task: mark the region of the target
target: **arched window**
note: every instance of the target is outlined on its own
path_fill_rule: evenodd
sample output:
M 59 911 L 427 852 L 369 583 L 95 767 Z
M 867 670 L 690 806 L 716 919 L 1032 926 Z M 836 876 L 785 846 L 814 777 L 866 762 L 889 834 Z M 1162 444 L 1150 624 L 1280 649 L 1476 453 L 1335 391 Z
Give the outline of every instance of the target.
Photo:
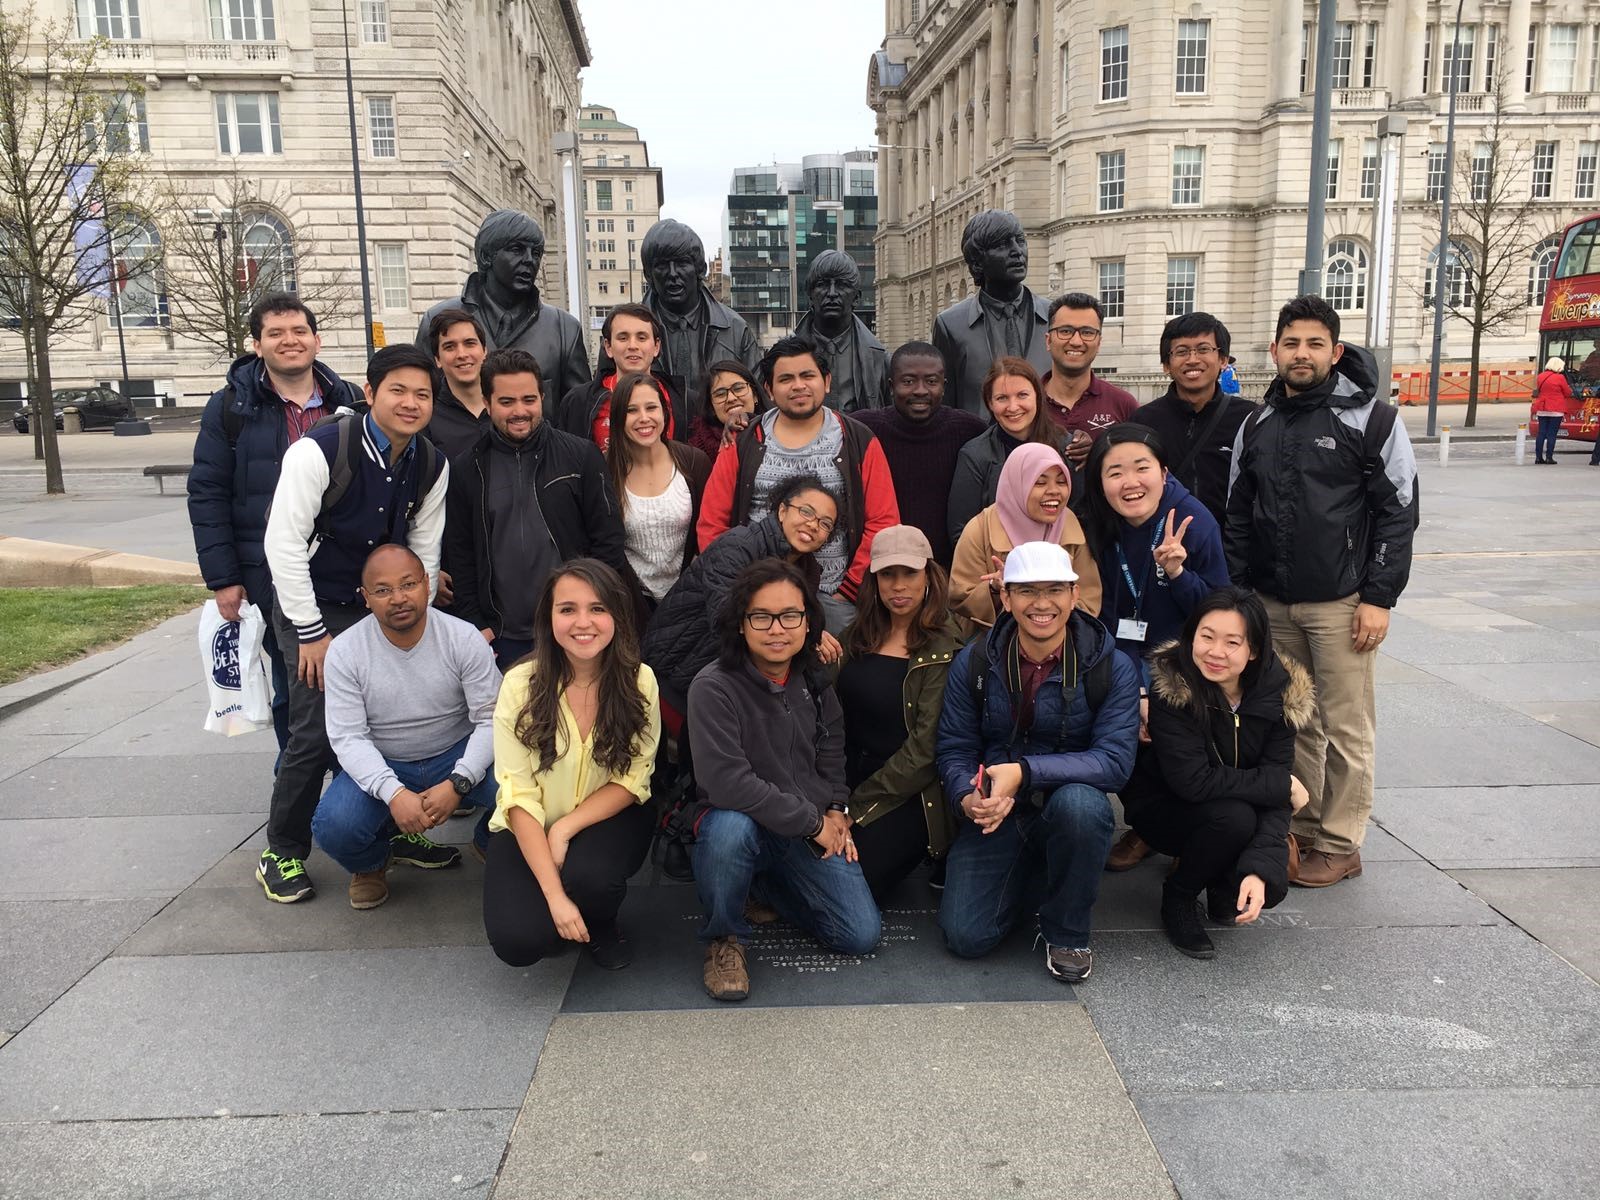
M 1446 268 L 1446 300 L 1449 308 L 1458 309 L 1470 307 L 1473 303 L 1474 293 L 1472 279 L 1473 251 L 1461 242 L 1450 242 L 1450 253 Z M 1440 252 L 1437 247 L 1429 255 L 1423 290 L 1424 307 L 1429 307 L 1433 302 L 1435 280 Z
M 244 214 L 240 219 L 239 238 L 238 280 L 241 291 L 253 298 L 275 291 L 296 291 L 297 283 L 292 233 L 287 226 L 273 214 L 264 211 Z
M 124 327 L 162 325 L 167 320 L 167 304 L 160 238 L 155 229 L 147 223 L 141 222 L 126 228 L 113 236 L 113 285 L 116 289 L 117 312 Z
M 1546 293 L 1560 246 L 1560 235 L 1555 235 L 1537 244 L 1531 252 L 1528 277 L 1527 302 L 1529 307 L 1543 307 L 1546 297 Z
M 1353 239 L 1338 239 L 1328 243 L 1324 269 L 1324 296 L 1335 310 L 1343 312 L 1364 310 L 1367 301 L 1368 257 L 1363 247 Z

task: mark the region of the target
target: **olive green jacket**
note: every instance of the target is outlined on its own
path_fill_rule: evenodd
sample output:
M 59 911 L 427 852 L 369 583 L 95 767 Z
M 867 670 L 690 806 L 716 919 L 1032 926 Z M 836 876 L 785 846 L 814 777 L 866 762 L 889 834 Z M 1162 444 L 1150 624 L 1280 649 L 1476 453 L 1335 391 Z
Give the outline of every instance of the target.
M 952 659 L 964 644 L 953 623 L 932 635 L 929 641 L 911 657 L 902 691 L 907 739 L 880 769 L 854 789 L 849 800 L 849 815 L 856 824 L 867 825 L 912 799 L 920 799 L 927 825 L 929 853 L 935 860 L 943 857 L 955 835 L 955 819 L 944 797 L 935 762 L 935 743 L 945 687 Z M 838 664 L 841 669 L 849 658 L 848 651 Z

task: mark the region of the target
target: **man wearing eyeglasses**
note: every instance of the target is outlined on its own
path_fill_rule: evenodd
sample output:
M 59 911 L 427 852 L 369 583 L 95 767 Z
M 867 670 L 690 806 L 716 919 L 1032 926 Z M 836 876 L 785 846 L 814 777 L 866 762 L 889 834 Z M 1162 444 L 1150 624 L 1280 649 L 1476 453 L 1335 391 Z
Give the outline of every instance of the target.
M 1086 293 L 1068 293 L 1050 302 L 1046 335 L 1051 368 L 1042 378 L 1046 411 L 1057 426 L 1071 434 L 1065 453 L 1073 469 L 1081 468 L 1096 437 L 1109 426 L 1130 419 L 1138 405 L 1133 394 L 1096 376 L 1091 368 L 1102 343 L 1103 309 L 1098 299 Z
M 412 845 L 462 807 L 483 808 L 474 841 L 480 853 L 487 845 L 487 824 L 498 790 L 492 773 L 493 715 L 501 679 L 488 644 L 468 622 L 429 608 L 427 576 L 420 559 L 405 546 L 384 545 L 367 557 L 359 591 L 370 614 L 333 640 L 325 661 L 328 734 L 340 768 L 319 802 L 311 828 L 317 845 L 351 874 L 349 901 L 356 910 L 376 908 L 388 898 L 387 872 L 396 844 Z M 448 867 L 460 862 L 460 852 L 449 846 L 444 855 L 429 855 L 427 867 Z

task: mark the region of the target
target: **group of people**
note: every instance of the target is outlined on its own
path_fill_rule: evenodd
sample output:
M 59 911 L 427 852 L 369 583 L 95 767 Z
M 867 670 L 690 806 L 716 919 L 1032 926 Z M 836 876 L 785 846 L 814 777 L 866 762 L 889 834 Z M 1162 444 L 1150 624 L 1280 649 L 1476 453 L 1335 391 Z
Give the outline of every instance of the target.
M 524 966 L 575 942 L 612 970 L 631 959 L 617 913 L 661 823 L 652 799 L 665 779 L 693 776 L 692 800 L 671 824 L 686 845 L 702 909 L 703 983 L 718 1000 L 747 996 L 750 926 L 783 917 L 840 954 L 867 954 L 879 941 L 881 906 L 926 862 L 949 950 L 973 958 L 1035 918 L 1048 972 L 1072 983 L 1092 972 L 1091 917 L 1101 875 L 1160 851 L 1177 859 L 1161 888 L 1160 915 L 1175 946 L 1196 958 L 1215 953 L 1202 918 L 1248 924 L 1296 883 L 1321 888 L 1356 875 L 1373 790 L 1374 658 L 1406 580 L 1416 519 L 1415 466 L 1402 424 L 1379 395 L 1371 357 L 1341 342 L 1338 314 L 1314 296 L 1284 305 L 1271 349 L 1278 375 L 1260 404 L 1225 390 L 1229 331 L 1208 313 L 1173 318 L 1158 349 L 1172 386 L 1146 406 L 1093 371 L 1104 315 L 1094 296 L 1074 292 L 1033 306 L 1050 366 L 1041 376 L 1027 353 L 998 353 L 981 374 L 976 411 L 949 402 L 947 348 L 911 341 L 886 357 L 886 404 L 870 405 L 870 362 L 852 364 L 855 402 L 842 412 L 825 338 L 784 337 L 756 362 L 710 356 L 691 378 L 660 369 L 669 334 L 650 306 L 619 305 L 604 322 L 598 370 L 555 395 L 537 353 L 496 345 L 480 310 L 436 305 L 421 343 L 378 350 L 359 389 L 319 363 L 315 316 L 292 294 L 265 297 L 250 315 L 252 344 L 204 412 L 188 489 L 200 567 L 226 618 L 250 601 L 269 619 L 279 757 L 258 880 L 272 901 L 309 897 L 312 843 L 350 873 L 349 902 L 363 910 L 385 902 L 394 866 L 451 867 L 461 852 L 427 835 L 455 815 L 474 819 L 470 849 L 485 862 L 484 929 L 501 959 Z M 1116 794 L 1130 830 L 1114 848 Z

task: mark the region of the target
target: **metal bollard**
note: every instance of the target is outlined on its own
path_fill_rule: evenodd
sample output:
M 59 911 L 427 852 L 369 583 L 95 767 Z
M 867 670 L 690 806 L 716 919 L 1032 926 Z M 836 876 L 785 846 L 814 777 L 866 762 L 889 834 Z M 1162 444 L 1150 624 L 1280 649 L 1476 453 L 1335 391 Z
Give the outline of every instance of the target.
M 1440 432 L 1439 447 L 1439 465 L 1446 468 L 1449 464 L 1451 430 L 1449 425 L 1443 425 Z
M 1528 429 L 1527 424 L 1523 423 L 1518 427 L 1515 445 L 1515 463 L 1520 466 L 1525 464 Z

